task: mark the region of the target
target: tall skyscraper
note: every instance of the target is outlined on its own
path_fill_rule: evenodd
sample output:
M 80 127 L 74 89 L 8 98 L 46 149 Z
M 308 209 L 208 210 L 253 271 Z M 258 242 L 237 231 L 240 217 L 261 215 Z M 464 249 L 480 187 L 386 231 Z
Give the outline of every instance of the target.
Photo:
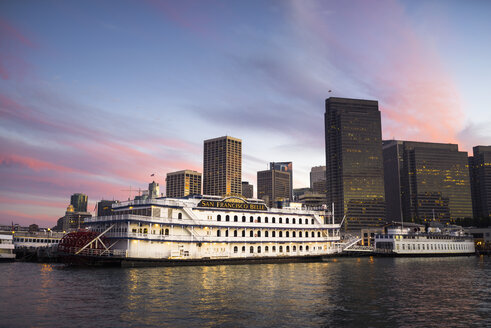
M 290 200 L 290 183 L 291 179 L 289 171 L 284 171 L 272 169 L 268 170 L 262 171 L 257 172 L 257 198 L 265 200 L 269 207 L 273 207 L 277 201 L 286 200 Z
M 73 206 L 74 212 L 87 212 L 87 207 L 88 199 L 87 195 L 80 193 L 76 193 L 71 196 L 71 200 L 70 204 Z
M 446 223 L 465 218 L 472 218 L 472 210 L 467 153 L 458 150 L 458 145 L 435 143 L 390 140 L 383 142 L 383 148 L 387 211 L 387 220 L 392 221 L 400 221 L 402 216 L 404 221 L 422 223 L 433 220 Z
M 293 175 L 292 162 L 271 162 L 270 165 L 270 170 L 273 170 L 287 172 L 290 174 L 290 178 L 289 197 L 288 195 L 289 200 L 293 200 Z
M 204 140 L 204 160 L 203 183 L 203 194 L 208 195 L 216 195 L 220 196 L 231 195 L 241 195 L 242 191 L 241 189 L 242 173 L 241 169 L 242 157 L 242 140 L 228 136 Z
M 246 198 L 253 198 L 253 185 L 246 181 L 242 181 L 242 195 Z
M 469 164 L 471 184 L 471 189 L 473 208 L 474 216 L 480 218 L 491 217 L 491 146 L 477 146 L 473 148 L 473 157 L 469 157 Z
M 340 98 L 332 97 L 326 100 L 325 126 L 326 152 L 327 199 L 329 204 L 335 203 L 335 217 L 338 222 L 346 215 L 347 229 L 352 230 L 359 230 L 363 228 L 381 226 L 385 221 L 385 198 L 383 172 L 381 128 L 381 119 L 377 101 Z
M 201 173 L 191 170 L 182 170 L 180 171 L 167 173 L 166 180 L 166 197 L 172 197 L 177 198 L 184 197 L 190 195 L 197 195 L 201 194 Z

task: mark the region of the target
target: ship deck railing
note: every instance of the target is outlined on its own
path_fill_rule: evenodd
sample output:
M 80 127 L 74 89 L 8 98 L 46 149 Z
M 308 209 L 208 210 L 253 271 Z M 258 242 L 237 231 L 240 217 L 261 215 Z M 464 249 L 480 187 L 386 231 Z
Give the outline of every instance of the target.
M 118 221 L 138 221 L 150 223 L 184 225 L 195 226 L 220 227 L 224 228 L 237 226 L 237 228 L 262 228 L 273 229 L 275 228 L 280 229 L 285 228 L 309 230 L 314 229 L 339 229 L 339 224 L 321 224 L 317 223 L 313 225 L 309 223 L 309 224 L 276 223 L 254 222 L 218 221 L 202 219 L 204 220 L 192 220 L 147 216 L 131 214 L 122 214 L 124 215 L 97 216 L 85 219 L 85 223 L 111 222 Z
M 147 233 L 121 232 L 114 232 L 108 231 L 104 235 L 109 238 L 118 238 L 141 239 L 169 241 L 184 241 L 211 242 L 218 243 L 222 242 L 233 243 L 259 243 L 257 242 L 272 243 L 277 242 L 281 243 L 290 242 L 294 243 L 305 242 L 313 243 L 318 242 L 339 242 L 339 236 L 319 237 L 274 237 L 235 237 L 231 236 L 227 237 L 223 236 L 204 236 L 182 235 L 164 235 Z

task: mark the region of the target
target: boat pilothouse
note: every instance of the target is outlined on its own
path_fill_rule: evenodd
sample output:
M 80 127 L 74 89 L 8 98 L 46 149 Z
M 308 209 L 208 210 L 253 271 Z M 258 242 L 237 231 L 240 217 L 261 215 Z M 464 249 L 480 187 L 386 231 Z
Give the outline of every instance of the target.
M 86 222 L 89 232 L 93 234 L 92 241 L 82 248 L 69 250 L 63 242 L 60 249 L 79 255 L 108 255 L 125 258 L 174 260 L 185 259 L 219 259 L 273 257 L 302 257 L 327 255 L 337 252 L 337 244 L 340 240 L 339 231 L 340 225 L 334 223 L 325 209 L 304 209 L 292 203 L 289 207 L 278 209 L 274 208 L 268 209 L 262 200 L 234 197 L 201 196 L 194 198 L 183 199 L 163 198 L 150 198 L 113 204 L 113 215 L 89 218 Z
M 434 255 L 444 256 L 451 255 L 470 255 L 475 253 L 474 241 L 472 237 L 464 234 L 462 228 L 456 226 L 444 229 L 436 226 L 432 227 L 413 224 L 404 223 L 405 227 L 403 225 L 388 227 L 386 233 L 375 235 L 375 252 L 381 254 L 388 254 L 408 256 L 417 255 L 415 256 Z

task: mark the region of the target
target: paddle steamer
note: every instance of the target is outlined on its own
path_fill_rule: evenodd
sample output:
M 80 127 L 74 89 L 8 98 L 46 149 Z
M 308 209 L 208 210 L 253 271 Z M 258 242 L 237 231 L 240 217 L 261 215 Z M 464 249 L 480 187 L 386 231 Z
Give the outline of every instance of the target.
M 310 260 L 339 252 L 340 225 L 333 222 L 329 212 L 324 209 L 305 209 L 293 204 L 283 208 L 267 208 L 262 200 L 237 197 L 197 196 L 189 199 L 155 198 L 127 201 L 113 205 L 113 212 L 111 216 L 93 217 L 86 220 L 86 230 L 68 234 L 59 244 L 59 253 L 72 262 L 81 261 L 96 264 L 113 263 L 125 265 L 152 264 L 158 265 L 230 262 L 234 261 L 247 262 Z

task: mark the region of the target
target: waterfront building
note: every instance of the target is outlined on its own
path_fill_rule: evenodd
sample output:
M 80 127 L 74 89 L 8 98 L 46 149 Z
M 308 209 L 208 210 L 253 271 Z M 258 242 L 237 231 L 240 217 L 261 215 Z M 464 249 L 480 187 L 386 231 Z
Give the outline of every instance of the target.
M 328 204 L 335 203 L 335 218 L 339 223 L 346 214 L 345 224 L 348 230 L 358 231 L 363 228 L 375 227 L 383 225 L 385 221 L 385 198 L 383 172 L 381 128 L 381 119 L 377 101 L 340 98 L 331 97 L 326 100 L 325 127 L 327 198 Z
M 71 196 L 71 200 L 70 204 L 72 205 L 75 212 L 87 212 L 87 207 L 88 199 L 87 195 L 80 193 L 76 193 Z
M 250 183 L 246 181 L 242 181 L 242 195 L 246 198 L 253 198 L 253 185 L 249 184 Z
M 293 175 L 292 162 L 271 162 L 270 165 L 270 170 L 282 171 L 283 172 L 288 172 L 290 177 L 290 182 L 288 199 L 293 201 Z
M 203 186 L 203 194 L 208 195 L 215 195 L 219 196 L 230 195 L 241 195 L 242 167 L 242 140 L 228 136 L 224 136 L 218 138 L 210 139 L 204 141 L 204 155 Z
M 287 201 L 291 200 L 290 197 L 291 193 L 290 188 L 291 177 L 289 171 L 277 170 L 273 169 L 262 171 L 257 172 L 257 199 L 263 199 L 269 207 L 276 207 L 277 202 Z
M 457 220 L 472 217 L 472 210 L 467 153 L 458 150 L 458 145 L 435 143 L 389 140 L 383 142 L 384 167 L 388 221 L 400 221 L 402 216 L 404 221 L 409 222 L 422 223 L 433 220 L 444 223 L 454 222 Z
M 323 205 L 327 205 L 326 197 L 326 193 L 321 193 L 308 191 L 301 194 L 298 198 L 298 202 L 307 207 L 319 207 Z
M 491 146 L 477 146 L 473 148 L 473 156 L 469 158 L 469 164 L 473 210 L 475 217 L 482 218 L 491 217 Z
M 185 197 L 189 195 L 201 195 L 201 173 L 191 170 L 182 170 L 180 171 L 167 173 L 166 182 L 166 197 L 178 198 Z
M 299 201 L 299 197 L 305 194 L 305 193 L 312 192 L 312 189 L 307 187 L 303 187 L 305 188 L 297 188 L 293 189 L 293 200 L 295 201 Z
M 82 228 L 86 219 L 92 217 L 91 213 L 85 212 L 76 211 L 71 203 L 67 208 L 64 216 L 58 219 L 57 224 L 54 228 L 55 231 L 73 231 Z
M 114 204 L 118 202 L 114 200 L 102 200 L 97 203 L 97 216 L 108 216 L 113 214 L 112 206 Z

